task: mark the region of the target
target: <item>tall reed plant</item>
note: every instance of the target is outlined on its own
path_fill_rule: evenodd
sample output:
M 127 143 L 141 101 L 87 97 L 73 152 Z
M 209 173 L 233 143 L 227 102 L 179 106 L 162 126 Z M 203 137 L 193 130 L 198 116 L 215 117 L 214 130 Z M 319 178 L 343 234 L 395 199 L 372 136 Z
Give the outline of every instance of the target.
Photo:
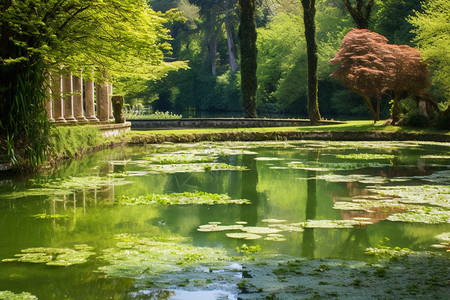
M 34 167 L 42 163 L 46 158 L 48 146 L 48 136 L 50 125 L 47 114 L 45 110 L 45 100 L 46 102 L 45 87 L 44 65 L 40 57 L 31 57 L 25 60 L 19 60 L 2 68 L 2 86 L 1 95 L 3 99 L 0 104 L 0 120 L 1 138 L 4 139 L 1 151 L 4 157 L 14 165 L 25 165 L 30 167 Z

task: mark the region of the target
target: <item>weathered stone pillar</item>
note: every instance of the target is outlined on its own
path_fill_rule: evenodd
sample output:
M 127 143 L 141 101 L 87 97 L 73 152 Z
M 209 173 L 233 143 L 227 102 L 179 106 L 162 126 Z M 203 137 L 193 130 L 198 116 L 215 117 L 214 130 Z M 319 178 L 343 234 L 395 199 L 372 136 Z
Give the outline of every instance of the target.
M 64 109 L 64 117 L 67 122 L 76 122 L 78 121 L 74 118 L 73 111 L 73 87 L 72 76 L 71 72 L 65 72 L 63 76 L 63 87 Z
M 108 98 L 109 104 L 108 106 L 109 120 L 114 120 L 113 110 L 112 97 L 113 94 L 112 89 L 112 83 L 108 83 Z
M 94 93 L 94 81 L 90 80 L 86 80 L 85 83 L 85 96 L 84 100 L 85 104 L 85 115 L 88 121 L 91 122 L 97 122 L 99 121 L 95 114 Z
M 85 118 L 83 110 L 83 86 L 82 75 L 80 71 L 80 76 L 74 76 L 72 77 L 73 85 L 73 101 L 74 115 L 77 121 L 80 122 L 85 122 L 89 121 Z
M 55 121 L 53 117 L 52 99 L 51 82 L 51 77 L 50 75 L 46 78 L 48 78 L 48 86 L 46 86 L 46 97 L 45 107 L 49 121 L 52 122 L 54 122 Z
M 108 83 L 104 82 L 100 84 L 96 84 L 96 91 L 97 111 L 97 115 L 98 119 L 102 122 L 109 122 L 109 109 L 108 107 L 110 106 L 108 94 Z
M 53 111 L 53 117 L 56 123 L 65 123 L 66 121 L 63 116 L 63 107 L 62 86 L 62 78 L 61 74 L 57 75 L 52 76 L 52 89 Z
M 111 100 L 113 107 L 113 113 L 115 121 L 115 123 L 124 123 L 125 121 L 125 119 L 123 113 L 123 107 L 124 97 L 122 96 L 113 96 L 111 99 Z

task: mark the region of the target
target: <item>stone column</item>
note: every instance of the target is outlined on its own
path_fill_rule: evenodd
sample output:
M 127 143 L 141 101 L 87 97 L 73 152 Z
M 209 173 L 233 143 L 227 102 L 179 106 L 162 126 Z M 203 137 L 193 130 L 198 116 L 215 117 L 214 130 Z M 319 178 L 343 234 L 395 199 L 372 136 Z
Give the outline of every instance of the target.
M 80 122 L 85 122 L 89 121 L 85 118 L 83 111 L 83 87 L 82 76 L 80 72 L 80 76 L 74 76 L 72 77 L 73 87 L 73 101 L 74 115 L 77 121 Z
M 85 99 L 84 97 L 85 105 L 85 115 L 88 121 L 91 122 L 97 122 L 99 121 L 95 114 L 94 93 L 94 82 L 91 80 L 86 80 L 85 83 Z
M 50 122 L 54 122 L 55 121 L 53 117 L 52 99 L 51 82 L 51 77 L 50 75 L 46 78 L 48 78 L 48 86 L 46 86 L 46 96 L 45 108 Z
M 63 76 L 63 87 L 64 109 L 64 117 L 67 122 L 77 122 L 73 115 L 73 89 L 72 76 L 71 72 L 65 72 Z
M 66 121 L 63 116 L 63 107 L 62 86 L 62 78 L 61 74 L 57 75 L 52 76 L 52 87 L 53 109 L 53 117 L 56 123 L 65 123 Z
M 112 97 L 113 92 L 112 91 L 112 83 L 108 83 L 108 98 L 109 104 L 108 106 L 109 120 L 114 120 L 113 110 Z
M 97 115 L 98 119 L 102 122 L 109 122 L 109 109 L 110 103 L 108 95 L 108 83 L 104 82 L 100 84 L 96 84 L 96 91 L 97 111 Z

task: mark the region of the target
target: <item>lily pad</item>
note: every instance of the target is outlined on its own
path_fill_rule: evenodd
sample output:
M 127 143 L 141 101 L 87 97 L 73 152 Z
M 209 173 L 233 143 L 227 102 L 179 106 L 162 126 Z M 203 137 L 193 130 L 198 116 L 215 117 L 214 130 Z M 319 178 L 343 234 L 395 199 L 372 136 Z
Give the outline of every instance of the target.
M 386 159 L 390 160 L 395 158 L 395 156 L 390 154 L 383 154 L 365 153 L 354 153 L 350 154 L 339 154 L 335 156 L 342 159 L 346 159 L 365 160 L 381 160 Z
M 387 219 L 391 221 L 405 222 L 412 223 L 440 224 L 450 223 L 450 211 L 439 208 L 429 207 L 422 207 L 415 210 L 403 213 L 399 213 L 391 215 Z
M 24 292 L 17 294 L 10 291 L 0 291 L 0 299 L 11 300 L 35 300 L 39 299 L 35 296 L 27 292 Z
M 440 234 L 434 237 L 437 239 L 445 242 L 450 242 L 450 232 L 447 232 Z
M 265 227 L 244 227 L 240 230 L 247 232 L 247 233 L 258 234 L 272 234 L 276 233 L 281 232 L 281 230 L 273 228 Z
M 151 163 L 156 164 L 187 164 L 192 163 L 213 162 L 218 158 L 214 156 L 203 156 L 192 154 L 170 153 L 172 154 L 155 154 L 151 156 L 147 156 L 143 158 L 145 160 Z
M 254 240 L 262 238 L 262 236 L 257 234 L 249 233 L 227 233 L 226 236 L 230 238 L 241 239 L 250 240 Z
M 268 234 L 266 238 L 264 238 L 264 240 L 273 241 L 282 242 L 280 241 L 285 241 L 287 240 L 283 235 L 279 234 Z
M 200 247 L 196 247 L 182 242 L 187 240 L 181 237 L 155 238 L 146 238 L 135 235 L 127 234 L 122 234 L 115 237 L 119 240 L 117 247 L 106 249 L 100 259 L 108 263 L 108 265 L 100 267 L 99 270 L 109 276 L 128 277 L 144 280 L 149 277 L 164 273 L 178 271 L 183 267 L 208 264 L 212 264 L 216 265 L 225 262 L 228 258 L 224 250 L 218 248 Z M 127 247 L 122 246 L 125 243 Z
M 215 225 L 209 224 L 207 225 L 200 225 L 198 229 L 197 230 L 201 232 L 213 232 L 226 231 L 241 230 L 243 227 L 243 225 Z
M 161 165 L 153 164 L 146 166 L 150 171 L 162 173 L 184 173 L 195 172 L 216 171 L 231 170 L 238 171 L 242 171 L 247 169 L 241 166 L 234 166 L 223 163 L 193 163 L 191 164 L 171 164 Z
M 70 266 L 76 264 L 81 264 L 86 263 L 89 257 L 96 253 L 89 251 L 93 248 L 83 244 L 81 245 L 75 245 L 75 250 L 67 248 L 44 248 L 46 247 L 30 248 L 21 250 L 22 254 L 18 254 L 14 255 L 18 258 L 5 259 L 1 261 L 6 262 L 15 262 L 38 263 L 36 264 L 45 263 L 46 265 L 59 266 Z
M 264 219 L 260 221 L 262 221 L 262 222 L 274 224 L 277 223 L 283 223 L 287 222 L 287 220 L 273 219 Z
M 246 199 L 238 199 L 234 200 L 226 194 L 217 194 L 202 192 L 183 192 L 185 193 L 161 194 L 148 194 L 136 197 L 124 196 L 118 200 L 118 204 L 131 205 L 153 205 L 157 204 L 162 205 L 177 205 L 200 204 L 204 205 L 229 204 L 250 204 L 250 201 Z
M 289 232 L 303 232 L 304 230 L 304 228 L 298 224 L 270 224 L 267 226 L 271 227 L 276 228 L 282 231 Z

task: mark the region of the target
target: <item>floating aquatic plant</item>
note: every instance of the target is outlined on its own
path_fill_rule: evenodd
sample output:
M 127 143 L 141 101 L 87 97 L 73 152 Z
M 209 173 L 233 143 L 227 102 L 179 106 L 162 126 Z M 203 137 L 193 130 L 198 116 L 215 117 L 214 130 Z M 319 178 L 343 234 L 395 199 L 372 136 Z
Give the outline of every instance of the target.
M 38 214 L 32 215 L 33 218 L 38 219 L 42 219 L 46 220 L 51 219 L 55 220 L 56 219 L 64 219 L 69 217 L 69 215 L 54 214 L 40 213 L 42 214 Z
M 26 292 L 24 292 L 17 294 L 10 291 L 0 291 L 0 299 L 9 300 L 37 300 L 38 298 L 30 293 Z
M 91 251 L 93 248 L 84 244 L 79 245 L 75 245 L 74 248 L 76 249 L 62 248 L 48 248 L 44 247 L 30 248 L 21 250 L 22 254 L 18 254 L 14 255 L 18 258 L 4 259 L 1 261 L 5 262 L 17 262 L 36 263 L 38 264 L 43 263 L 47 265 L 58 266 L 70 266 L 76 264 L 81 264 L 86 263 L 89 257 L 95 254 L 95 253 Z
M 322 180 L 324 180 L 328 182 L 358 182 L 368 184 L 381 184 L 386 182 L 390 180 L 386 178 L 379 176 L 373 176 L 361 174 L 347 174 L 343 175 L 337 174 L 322 174 L 324 175 L 319 175 L 315 178 Z
M 268 234 L 266 238 L 264 238 L 264 240 L 280 242 L 282 241 L 286 241 L 287 239 L 283 236 L 285 235 L 277 234 Z
M 391 221 L 395 221 L 413 223 L 439 224 L 450 223 L 450 211 L 444 209 L 433 207 L 420 207 L 412 211 L 390 215 L 387 219 Z
M 264 219 L 260 221 L 262 221 L 262 222 L 274 224 L 277 223 L 283 223 L 287 222 L 287 220 L 273 219 Z
M 340 154 L 336 155 L 337 158 L 346 159 L 365 160 L 380 160 L 387 159 L 389 160 L 395 158 L 395 156 L 390 154 L 383 154 L 365 153 L 354 153 L 350 154 Z
M 218 158 L 214 156 L 201 156 L 193 154 L 186 154 L 172 153 L 170 154 L 155 154 L 151 156 L 147 156 L 143 158 L 145 160 L 155 164 L 184 164 L 192 163 L 213 162 Z
M 346 170 L 354 170 L 366 168 L 379 168 L 389 166 L 388 164 L 383 164 L 375 162 L 343 162 L 339 163 L 335 162 L 308 161 L 307 161 L 295 161 L 288 163 L 288 167 L 295 169 L 299 169 L 319 171 Z
M 246 245 L 248 244 L 244 244 L 240 247 L 237 247 L 236 250 L 236 252 L 253 253 L 259 252 L 261 251 L 261 247 L 260 245 L 250 246 Z
M 247 233 L 258 234 L 273 234 L 281 232 L 281 230 L 273 228 L 267 227 L 256 227 L 251 226 L 247 227 L 243 227 L 241 230 L 247 232 Z
M 239 171 L 246 170 L 246 168 L 241 166 L 234 166 L 223 163 L 194 163 L 190 164 L 171 164 L 161 165 L 153 164 L 146 166 L 150 171 L 162 173 L 176 173 L 197 172 L 213 171 L 232 170 L 237 170 Z
M 367 223 L 363 221 L 353 220 L 307 220 L 309 221 L 300 223 L 302 227 L 307 228 L 352 228 L 355 226 L 363 225 L 367 225 Z
M 43 187 L 54 189 L 72 190 L 95 189 L 103 186 L 112 185 L 120 185 L 129 183 L 120 178 L 114 178 L 95 176 L 88 176 L 84 177 L 70 177 L 63 179 L 56 179 L 42 184 Z
M 144 279 L 149 276 L 175 271 L 179 271 L 181 267 L 209 264 L 219 264 L 229 259 L 224 250 L 218 248 L 196 247 L 182 242 L 187 240 L 180 237 L 158 238 L 144 238 L 136 235 L 126 234 L 122 234 L 115 237 L 119 241 L 116 247 L 106 249 L 100 258 L 109 264 L 98 269 L 109 276 L 130 277 L 140 279 Z
M 271 227 L 276 228 L 282 231 L 289 232 L 303 232 L 304 230 L 304 229 L 301 225 L 297 223 L 298 224 L 270 224 L 267 226 Z
M 228 231 L 241 230 L 243 227 L 243 225 L 219 225 L 209 224 L 207 225 L 200 225 L 198 229 L 197 230 L 201 232 L 211 232 Z
M 250 240 L 254 240 L 262 238 L 262 236 L 257 234 L 249 233 L 227 233 L 226 236 L 230 238 L 241 239 Z
M 142 195 L 137 197 L 123 196 L 118 201 L 119 204 L 132 205 L 148 205 L 152 204 L 169 205 L 205 204 L 209 205 L 222 204 L 250 204 L 250 201 L 246 199 L 238 199 L 234 200 L 226 194 L 220 194 L 201 192 L 198 191 L 194 192 L 175 193 L 169 194 L 150 194 Z
M 429 204 L 443 207 L 450 208 L 450 185 L 406 185 L 402 186 L 377 186 L 369 189 L 369 191 L 386 196 L 396 197 L 399 202 L 411 204 Z

